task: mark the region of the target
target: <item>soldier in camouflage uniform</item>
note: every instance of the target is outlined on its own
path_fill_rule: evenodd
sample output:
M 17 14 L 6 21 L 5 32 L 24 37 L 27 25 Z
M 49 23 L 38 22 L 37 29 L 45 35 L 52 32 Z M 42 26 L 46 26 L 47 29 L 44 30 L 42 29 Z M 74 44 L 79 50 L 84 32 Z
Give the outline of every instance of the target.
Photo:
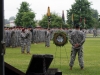
M 83 55 L 83 46 L 82 48 L 84 41 L 85 43 L 85 36 L 83 32 L 79 30 L 81 29 L 80 28 L 78 24 L 76 24 L 75 29 L 76 27 L 75 31 L 70 34 L 69 39 L 70 44 L 71 42 L 72 48 L 71 53 L 71 57 L 69 65 L 70 66 L 70 70 L 72 70 L 72 66 L 73 67 L 76 56 L 77 52 L 78 54 L 78 59 L 80 67 L 82 70 L 84 68 Z
M 15 48 L 16 46 L 16 33 L 15 26 L 11 31 L 11 44 L 12 48 Z
M 95 27 L 93 30 L 93 37 L 96 37 L 97 35 L 97 29 Z
M 26 50 L 27 54 L 30 54 L 30 48 L 32 39 L 32 35 L 31 28 L 28 28 L 26 31 Z
M 26 43 L 26 36 L 25 29 L 22 29 L 22 31 L 20 36 L 21 40 L 20 38 L 21 42 L 21 53 L 25 53 Z
M 50 47 L 50 29 L 47 29 L 47 31 L 45 35 L 45 47 Z

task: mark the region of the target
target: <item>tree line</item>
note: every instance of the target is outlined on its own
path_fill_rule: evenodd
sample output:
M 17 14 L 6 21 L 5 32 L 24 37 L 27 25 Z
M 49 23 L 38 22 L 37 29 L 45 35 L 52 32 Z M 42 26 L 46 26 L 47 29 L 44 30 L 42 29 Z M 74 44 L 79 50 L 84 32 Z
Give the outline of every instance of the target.
M 75 3 L 72 4 L 70 9 L 69 10 L 65 10 L 68 12 L 64 14 L 67 14 L 67 18 L 67 20 L 66 20 L 59 15 L 55 12 L 50 12 L 50 14 L 51 14 L 49 19 L 50 23 L 50 28 L 56 28 L 54 27 L 58 28 L 62 28 L 60 27 L 64 28 L 66 27 L 67 28 L 73 28 L 77 22 L 78 23 L 79 23 L 82 28 L 92 28 L 94 27 L 99 28 L 100 26 L 100 22 L 99 22 L 100 20 L 97 18 L 99 18 L 99 14 L 97 10 L 92 8 L 91 9 L 91 5 L 92 3 L 87 0 L 75 0 Z M 35 12 L 31 10 L 29 3 L 25 2 L 23 2 L 20 4 L 20 8 L 18 9 L 18 13 L 16 14 L 16 18 L 13 20 L 15 20 L 15 24 L 18 26 L 28 27 L 29 26 L 36 27 L 36 24 L 40 25 L 41 27 L 46 28 L 48 27 L 48 18 L 47 14 L 44 14 L 41 20 L 37 21 L 36 19 L 35 21 Z M 64 16 L 62 17 L 66 17 L 66 16 Z M 64 19 L 64 23 L 63 21 Z

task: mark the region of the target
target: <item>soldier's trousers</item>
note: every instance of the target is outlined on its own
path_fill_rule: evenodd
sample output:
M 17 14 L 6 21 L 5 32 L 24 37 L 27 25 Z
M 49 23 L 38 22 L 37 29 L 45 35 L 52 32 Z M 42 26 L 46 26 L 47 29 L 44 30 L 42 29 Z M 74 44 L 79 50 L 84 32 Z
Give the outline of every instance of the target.
M 80 67 L 84 67 L 83 54 L 83 50 L 82 49 L 84 48 L 76 49 L 72 48 L 71 55 L 71 57 L 69 65 L 71 67 L 73 67 L 76 56 L 77 52 L 78 54 L 78 59 Z
M 29 52 L 30 54 L 30 50 L 31 42 L 32 41 L 26 43 L 26 52 L 28 53 Z
M 21 43 L 21 52 L 24 52 L 25 51 L 25 47 L 26 47 L 25 43 Z

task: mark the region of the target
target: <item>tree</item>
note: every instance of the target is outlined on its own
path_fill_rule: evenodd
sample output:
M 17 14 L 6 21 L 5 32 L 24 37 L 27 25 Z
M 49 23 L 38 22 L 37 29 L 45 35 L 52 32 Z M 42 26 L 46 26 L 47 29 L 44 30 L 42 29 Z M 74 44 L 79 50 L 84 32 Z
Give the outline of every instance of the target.
M 15 17 L 13 16 L 12 15 L 9 19 L 9 21 L 15 20 Z
M 18 27 L 19 26 L 27 27 L 31 25 L 34 27 L 35 25 L 35 20 L 34 22 L 35 14 L 36 13 L 32 12 L 33 11 L 29 8 L 29 4 L 26 2 L 22 2 L 20 8 L 19 10 L 18 8 L 18 12 L 16 16 L 15 23 Z
M 94 21 L 93 25 L 94 23 L 93 27 L 97 28 L 100 27 L 99 25 L 98 16 L 98 11 L 94 9 L 91 9 L 93 18 L 93 23 Z
M 36 24 L 35 23 L 35 21 L 33 19 L 35 15 L 33 12 L 24 12 L 22 18 L 22 22 L 24 27 L 28 27 L 28 26 Z M 34 26 L 33 25 L 33 27 L 34 27 Z
M 56 13 L 51 13 L 50 20 L 50 28 L 57 27 L 57 28 L 61 28 L 62 23 L 63 25 L 62 19 L 63 18 Z M 41 27 L 48 28 L 48 19 L 47 15 L 44 15 L 42 19 L 42 20 L 39 21 L 39 24 Z M 62 25 L 62 27 L 63 27 L 63 26 Z M 64 25 L 64 27 L 65 27 L 65 26 Z
M 10 20 L 4 19 L 4 20 L 4 25 L 11 23 L 8 21 Z
M 89 28 L 93 26 L 93 19 L 90 5 L 91 5 L 90 1 L 89 3 L 88 0 L 75 0 L 75 3 L 72 5 L 72 9 L 67 10 L 67 23 L 70 24 L 70 27 L 74 27 L 75 24 L 78 23 L 80 24 L 82 28 Z M 72 17 L 72 15 L 73 15 L 73 16 Z

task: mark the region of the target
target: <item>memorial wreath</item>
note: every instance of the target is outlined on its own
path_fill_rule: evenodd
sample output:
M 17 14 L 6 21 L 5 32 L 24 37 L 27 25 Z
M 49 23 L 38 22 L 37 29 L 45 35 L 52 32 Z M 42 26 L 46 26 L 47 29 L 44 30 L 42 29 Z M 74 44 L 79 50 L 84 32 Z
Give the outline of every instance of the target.
M 63 46 L 68 43 L 68 35 L 63 31 L 58 31 L 56 32 L 55 32 L 53 37 L 53 41 L 56 46 Z

